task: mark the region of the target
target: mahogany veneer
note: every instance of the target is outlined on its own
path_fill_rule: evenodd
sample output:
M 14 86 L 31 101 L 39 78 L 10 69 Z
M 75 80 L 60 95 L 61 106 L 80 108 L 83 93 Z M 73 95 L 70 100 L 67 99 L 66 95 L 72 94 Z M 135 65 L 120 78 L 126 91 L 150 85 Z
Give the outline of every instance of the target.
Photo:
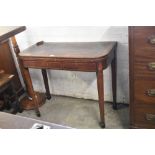
M 97 81 L 99 100 L 99 104 L 101 123 L 99 124 L 103 127 L 105 127 L 104 111 L 104 103 L 103 70 L 109 66 L 111 63 L 112 67 L 112 75 L 113 97 L 113 108 L 115 109 L 117 108 L 116 101 L 116 49 L 117 43 L 115 42 L 79 42 L 81 43 L 75 42 L 70 43 L 66 42 L 54 43 L 48 43 L 40 42 L 30 47 L 21 53 L 19 53 L 19 58 L 21 65 L 22 70 L 25 78 L 25 82 L 27 83 L 28 92 L 32 98 L 32 100 L 36 106 L 36 111 L 39 112 L 38 106 L 39 104 L 36 97 L 36 94 L 33 89 L 32 83 L 29 72 L 29 68 L 35 68 L 42 69 L 42 71 L 44 79 L 46 91 L 46 97 L 47 95 L 50 99 L 50 95 L 47 76 L 46 69 L 63 70 L 78 71 L 92 72 L 96 72 L 97 76 Z
M 131 26 L 133 27 L 129 27 L 129 45 L 130 75 L 130 122 L 131 128 L 155 128 L 155 27 L 153 26 Z

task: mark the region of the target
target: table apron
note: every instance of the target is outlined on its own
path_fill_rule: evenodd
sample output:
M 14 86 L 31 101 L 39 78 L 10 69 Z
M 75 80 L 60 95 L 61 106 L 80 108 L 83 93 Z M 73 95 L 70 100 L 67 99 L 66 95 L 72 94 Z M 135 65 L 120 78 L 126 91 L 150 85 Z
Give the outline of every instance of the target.
M 23 61 L 23 64 L 24 68 L 28 68 L 43 69 L 47 69 L 60 70 L 64 70 L 79 71 L 85 71 L 92 72 L 96 71 L 97 63 L 98 62 L 94 63 L 96 62 L 86 62 L 88 63 L 84 62 L 60 62 L 44 61 Z

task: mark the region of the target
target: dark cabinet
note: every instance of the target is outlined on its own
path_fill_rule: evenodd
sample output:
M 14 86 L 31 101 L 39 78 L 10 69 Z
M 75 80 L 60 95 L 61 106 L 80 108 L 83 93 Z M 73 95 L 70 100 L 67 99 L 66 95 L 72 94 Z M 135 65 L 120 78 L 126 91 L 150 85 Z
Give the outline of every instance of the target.
M 129 59 L 130 81 L 130 122 L 131 128 L 155 128 L 155 27 L 153 26 L 132 26 L 130 27 L 129 28 Z

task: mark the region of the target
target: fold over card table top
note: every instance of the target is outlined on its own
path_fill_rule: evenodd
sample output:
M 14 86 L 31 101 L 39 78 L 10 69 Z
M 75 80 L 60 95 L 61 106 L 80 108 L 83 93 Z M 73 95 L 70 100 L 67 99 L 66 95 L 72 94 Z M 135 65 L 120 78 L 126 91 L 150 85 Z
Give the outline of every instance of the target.
M 117 42 L 42 42 L 42 43 L 37 45 L 37 44 L 34 45 L 25 50 L 21 53 L 20 54 L 21 57 L 47 57 L 66 58 L 100 58 L 107 55 L 113 48 L 116 43 Z

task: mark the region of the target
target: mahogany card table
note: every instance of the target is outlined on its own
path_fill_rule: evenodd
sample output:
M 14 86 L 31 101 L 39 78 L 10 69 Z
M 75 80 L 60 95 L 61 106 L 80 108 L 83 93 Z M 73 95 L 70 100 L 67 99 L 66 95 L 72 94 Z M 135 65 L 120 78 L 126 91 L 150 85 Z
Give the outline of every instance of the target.
M 113 108 L 117 110 L 116 97 L 116 54 L 117 42 L 45 42 L 41 41 L 23 51 L 23 52 L 19 53 L 19 57 L 20 63 L 24 77 L 30 97 L 36 106 L 36 111 L 39 117 L 40 114 L 39 111 L 39 107 L 38 98 L 36 93 L 33 88 L 32 82 L 29 71 L 29 68 L 37 69 L 41 69 L 44 80 L 46 91 L 46 95 L 49 100 L 51 98 L 51 94 L 49 90 L 47 74 L 45 69 L 60 70 L 76 71 L 91 72 L 96 72 L 97 78 L 97 84 L 99 101 L 100 119 L 101 119 L 100 123 L 101 127 L 105 128 L 104 105 L 104 89 L 103 70 L 107 68 L 110 64 L 112 69 L 112 79 L 113 101 Z

